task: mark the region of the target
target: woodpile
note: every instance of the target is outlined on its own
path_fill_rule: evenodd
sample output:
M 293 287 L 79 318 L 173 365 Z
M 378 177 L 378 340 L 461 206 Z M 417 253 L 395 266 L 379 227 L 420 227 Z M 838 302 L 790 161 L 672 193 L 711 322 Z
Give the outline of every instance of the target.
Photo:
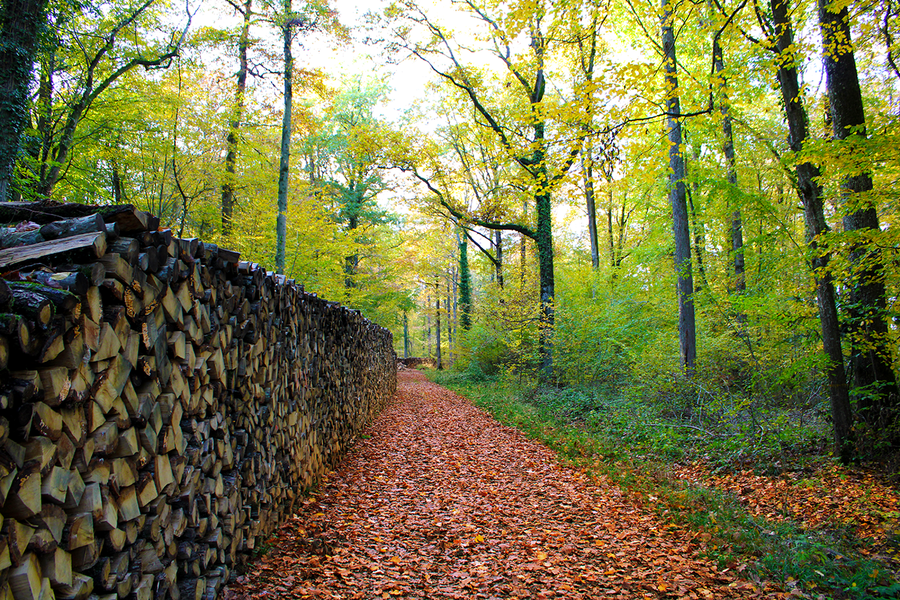
M 398 370 L 402 368 L 411 369 L 416 369 L 421 366 L 425 366 L 431 368 L 436 368 L 436 363 L 432 358 L 411 357 L 407 358 L 397 358 L 396 362 L 397 364 Z
M 44 203 L 0 205 L 0 238 L 0 474 L 0 600 L 154 598 L 189 599 L 214 598 L 233 570 L 289 516 L 295 503 L 330 467 L 396 390 L 396 372 L 391 333 L 365 320 L 360 314 L 307 293 L 292 282 L 239 259 L 237 254 L 194 239 L 177 239 L 152 216 L 129 205 L 103 208 Z

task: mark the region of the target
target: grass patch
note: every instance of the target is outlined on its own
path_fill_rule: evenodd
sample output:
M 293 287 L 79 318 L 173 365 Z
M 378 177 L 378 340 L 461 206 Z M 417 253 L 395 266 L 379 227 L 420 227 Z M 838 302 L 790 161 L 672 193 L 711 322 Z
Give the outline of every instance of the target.
M 741 435 L 741 427 L 723 427 L 713 431 L 687 421 L 669 408 L 621 396 L 599 394 L 596 390 L 572 388 L 561 390 L 522 389 L 495 379 L 471 381 L 464 374 L 426 371 L 429 378 L 463 395 L 506 425 L 511 425 L 557 452 L 565 461 L 603 475 L 626 490 L 641 496 L 665 521 L 697 533 L 706 544 L 707 555 L 723 566 L 790 588 L 799 588 L 813 597 L 867 600 L 900 597 L 900 586 L 890 565 L 865 555 L 873 553 L 866 542 L 841 529 L 806 530 L 788 519 L 776 523 L 754 516 L 733 496 L 710 487 L 692 485 L 672 475 L 673 463 L 701 458 L 721 468 L 736 462 L 764 474 L 788 467 L 813 472 L 817 462 L 827 463 L 828 458 L 816 453 L 818 431 L 812 428 L 785 436 Z

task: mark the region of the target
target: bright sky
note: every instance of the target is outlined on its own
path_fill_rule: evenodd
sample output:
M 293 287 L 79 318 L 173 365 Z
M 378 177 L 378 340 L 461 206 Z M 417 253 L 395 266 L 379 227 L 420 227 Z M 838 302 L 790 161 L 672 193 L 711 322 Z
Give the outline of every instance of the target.
M 332 0 L 331 4 L 339 13 L 341 22 L 351 28 L 352 43 L 345 45 L 337 45 L 332 38 L 320 38 L 315 44 L 303 43 L 303 53 L 312 66 L 318 66 L 330 74 L 338 81 L 345 77 L 360 74 L 386 78 L 391 89 L 390 100 L 383 116 L 390 119 L 399 119 L 403 113 L 425 96 L 427 83 L 433 79 L 431 70 L 420 61 L 408 59 L 401 64 L 389 64 L 389 57 L 379 55 L 380 49 L 362 43 L 366 33 L 363 24 L 365 12 L 378 11 L 388 4 L 388 0 Z M 444 4 L 438 0 L 436 4 Z

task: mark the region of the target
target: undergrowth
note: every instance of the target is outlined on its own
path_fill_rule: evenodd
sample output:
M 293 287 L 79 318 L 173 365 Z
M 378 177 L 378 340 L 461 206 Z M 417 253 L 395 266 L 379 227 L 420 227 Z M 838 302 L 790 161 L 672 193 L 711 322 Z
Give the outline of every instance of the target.
M 597 388 L 544 389 L 510 384 L 482 374 L 428 371 L 429 378 L 462 394 L 503 423 L 515 427 L 559 453 L 566 461 L 605 477 L 635 494 L 673 526 L 692 530 L 704 542 L 709 557 L 738 572 L 806 593 L 807 597 L 870 600 L 900 597 L 900 586 L 889 566 L 864 555 L 866 543 L 845 530 L 805 530 L 792 521 L 772 522 L 751 515 L 734 497 L 711 488 L 690 484 L 671 475 L 673 463 L 700 459 L 720 470 L 739 465 L 767 475 L 788 469 L 809 471 L 828 460 L 822 426 L 812 411 L 799 417 L 791 414 L 792 426 L 779 427 L 779 420 L 786 417 L 774 407 L 754 406 L 748 418 L 748 407 L 720 402 L 719 407 L 703 398 L 659 398 L 654 402 Z M 698 408 L 708 414 L 697 415 Z

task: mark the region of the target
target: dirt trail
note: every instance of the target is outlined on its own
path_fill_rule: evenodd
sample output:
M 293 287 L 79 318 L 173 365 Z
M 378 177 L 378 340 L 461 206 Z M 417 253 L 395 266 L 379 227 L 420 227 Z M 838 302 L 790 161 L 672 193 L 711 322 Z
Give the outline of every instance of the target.
M 397 395 L 315 498 L 308 501 L 272 542 L 272 548 L 226 591 L 225 598 L 539 598 L 739 598 L 764 597 L 753 585 L 697 557 L 697 547 L 682 533 L 665 531 L 665 526 L 651 513 L 630 502 L 617 488 L 559 464 L 551 451 L 496 421 L 461 397 L 428 381 L 418 371 L 401 371 Z

